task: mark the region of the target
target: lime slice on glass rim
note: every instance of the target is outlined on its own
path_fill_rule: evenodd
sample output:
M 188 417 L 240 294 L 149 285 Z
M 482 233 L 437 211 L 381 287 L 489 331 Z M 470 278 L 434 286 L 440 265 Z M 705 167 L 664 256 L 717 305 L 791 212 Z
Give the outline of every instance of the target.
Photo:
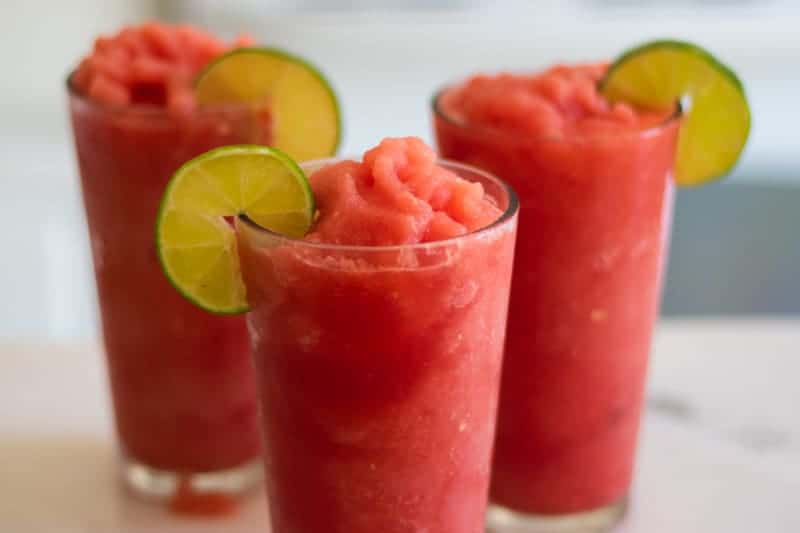
M 600 92 L 610 101 L 621 101 L 640 107 L 664 109 L 680 101 L 684 115 L 680 129 L 674 173 L 676 182 L 683 186 L 700 185 L 723 176 L 733 168 L 745 146 L 750 128 L 750 112 L 743 86 L 734 72 L 701 47 L 690 43 L 671 40 L 662 40 L 644 44 L 622 54 L 610 67 L 600 85 Z
M 305 60 L 282 50 L 271 48 L 239 48 L 225 54 L 210 63 L 195 80 L 194 91 L 196 101 L 202 106 L 241 103 L 267 107 L 272 120 L 272 139 L 269 143 L 299 161 L 330 157 L 336 153 L 341 139 L 341 119 L 338 99 L 330 84 L 317 68 Z
M 292 237 L 302 237 L 311 226 L 315 210 L 314 197 L 307 178 L 295 161 L 278 149 L 252 145 L 235 145 L 214 149 L 187 162 L 176 171 L 168 185 L 161 202 L 156 223 L 156 245 L 162 269 L 173 286 L 185 297 L 203 309 L 216 314 L 237 314 L 248 311 L 245 287 L 241 275 L 234 228 L 229 223 L 230 217 L 245 215 L 258 225 L 275 232 Z

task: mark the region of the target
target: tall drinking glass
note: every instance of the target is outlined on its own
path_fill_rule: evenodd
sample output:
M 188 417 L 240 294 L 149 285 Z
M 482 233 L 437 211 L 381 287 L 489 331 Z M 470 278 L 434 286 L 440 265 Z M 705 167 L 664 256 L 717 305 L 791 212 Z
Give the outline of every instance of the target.
M 469 181 L 481 183 L 503 213 L 492 225 L 465 235 L 430 243 L 372 247 L 316 243 L 283 237 L 262 229 L 245 220 L 239 220 L 239 252 L 251 310 L 249 320 L 265 437 L 266 477 L 273 531 L 284 533 L 396 533 L 414 531 L 433 533 L 482 533 L 489 482 L 489 470 L 516 229 L 517 202 L 513 192 L 489 174 L 456 163 L 438 163 Z M 322 163 L 305 164 L 307 172 Z
M 266 130 L 249 108 L 235 107 L 175 114 L 163 108 L 143 106 L 112 107 L 89 100 L 68 82 L 68 97 L 94 265 L 116 426 L 124 462 L 123 475 L 127 485 L 139 494 L 166 499 L 182 491 L 235 493 L 248 487 L 260 479 L 260 438 L 250 352 L 244 317 L 213 316 L 193 306 L 169 286 L 159 265 L 154 239 L 154 226 L 159 203 L 169 178 L 182 163 L 203 152 L 220 145 L 265 141 Z
M 433 99 L 433 121 L 441 156 L 482 167 L 511 182 L 521 201 L 519 237 L 515 259 L 491 492 L 490 528 L 494 531 L 583 531 L 587 525 L 602 529 L 618 521 L 624 512 L 632 475 L 652 329 L 656 319 L 667 241 L 673 186 L 671 176 L 680 116 L 679 112 L 657 126 L 641 130 L 587 133 L 569 132 L 560 137 L 518 135 L 468 124 L 448 111 L 448 88 Z

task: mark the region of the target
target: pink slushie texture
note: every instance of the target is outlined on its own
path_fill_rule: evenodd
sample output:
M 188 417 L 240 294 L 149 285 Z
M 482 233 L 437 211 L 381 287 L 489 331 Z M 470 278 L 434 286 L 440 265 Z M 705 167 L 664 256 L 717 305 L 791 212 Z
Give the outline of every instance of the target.
M 156 215 L 167 182 L 180 165 L 203 152 L 222 145 L 266 141 L 262 131 L 248 109 L 196 110 L 191 91 L 192 78 L 211 59 L 230 48 L 211 35 L 190 27 L 149 23 L 96 39 L 92 53 L 84 59 L 69 81 L 71 115 L 94 262 L 103 332 L 108 361 L 116 424 L 123 450 L 129 458 L 150 467 L 188 475 L 236 467 L 258 458 L 260 445 L 252 367 L 244 317 L 217 317 L 194 307 L 171 287 L 159 266 L 154 239 Z
M 515 262 L 492 484 L 492 500 L 517 512 L 559 514 L 592 510 L 624 499 L 631 481 L 652 328 L 656 314 L 665 249 L 672 184 L 671 178 L 679 121 L 670 118 L 674 111 L 639 110 L 622 103 L 609 104 L 596 89 L 605 69 L 605 65 L 555 66 L 538 75 L 477 76 L 442 93 L 437 100 L 434 120 L 438 145 L 443 156 L 485 168 L 511 183 L 519 195 L 521 204 L 519 234 Z
M 404 533 L 412 530 L 433 533 L 482 533 L 489 482 L 489 470 L 515 232 L 515 211 L 504 188 L 484 175 L 437 165 L 434 152 L 416 138 L 388 139 L 364 155 L 363 162 L 343 161 L 319 169 L 310 177 L 320 217 L 304 241 L 287 240 L 240 226 L 240 256 L 252 311 L 249 320 L 260 387 L 263 423 L 266 435 L 266 471 L 273 530 L 288 533 Z

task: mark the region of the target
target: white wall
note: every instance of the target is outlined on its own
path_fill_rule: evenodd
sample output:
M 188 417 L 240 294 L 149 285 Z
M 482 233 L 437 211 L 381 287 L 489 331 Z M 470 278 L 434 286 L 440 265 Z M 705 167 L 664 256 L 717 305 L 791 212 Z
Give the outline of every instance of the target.
M 104 32 L 114 31 L 120 25 L 140 20 L 152 13 L 154 0 L 26 0 L 22 1 L 0 0 L 0 32 L 3 44 L 0 49 L 0 116 L 4 117 L 0 132 L 7 134 L 11 130 L 24 135 L 43 135 L 61 140 L 63 132 L 55 132 L 54 128 L 64 123 L 63 84 L 66 75 L 80 57 L 91 48 L 94 36 Z

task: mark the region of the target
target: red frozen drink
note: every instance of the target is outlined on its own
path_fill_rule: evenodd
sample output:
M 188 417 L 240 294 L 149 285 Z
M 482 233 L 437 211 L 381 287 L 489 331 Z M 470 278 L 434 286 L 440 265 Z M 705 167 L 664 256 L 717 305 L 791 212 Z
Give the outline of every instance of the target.
M 514 271 L 492 483 L 492 501 L 499 506 L 518 514 L 559 516 L 606 511 L 612 521 L 621 513 L 631 480 L 652 330 L 657 313 L 673 185 L 671 175 L 680 120 L 674 111 L 639 110 L 622 103 L 610 104 L 598 92 L 597 83 L 607 68 L 603 65 L 557 66 L 537 75 L 476 76 L 439 94 L 434 103 L 435 132 L 442 156 L 482 167 L 509 181 L 519 194 L 521 205 L 519 235 Z
M 93 51 L 69 78 L 69 102 L 91 242 L 117 430 L 126 462 L 125 477 L 134 490 L 164 498 L 202 478 L 203 490 L 234 492 L 258 479 L 253 474 L 260 447 L 254 386 L 244 317 L 213 316 L 193 306 L 170 287 L 159 266 L 154 241 L 154 225 L 161 196 L 171 175 L 184 161 L 217 146 L 235 143 L 259 143 L 268 141 L 268 129 L 250 109 L 235 106 L 222 109 L 197 109 L 191 90 L 192 78 L 211 60 L 231 47 L 198 29 L 149 23 L 123 30 L 115 36 L 97 38 Z
M 283 533 L 482 533 L 489 482 L 489 469 L 514 246 L 517 205 L 513 193 L 494 177 L 470 167 L 436 161 L 433 151 L 416 138 L 388 139 L 365 154 L 362 161 L 348 160 L 307 165 L 319 215 L 308 235 L 300 240 L 282 237 L 242 221 L 239 225 L 239 252 L 251 310 L 249 321 L 258 376 L 264 429 L 266 472 L 273 531 Z

